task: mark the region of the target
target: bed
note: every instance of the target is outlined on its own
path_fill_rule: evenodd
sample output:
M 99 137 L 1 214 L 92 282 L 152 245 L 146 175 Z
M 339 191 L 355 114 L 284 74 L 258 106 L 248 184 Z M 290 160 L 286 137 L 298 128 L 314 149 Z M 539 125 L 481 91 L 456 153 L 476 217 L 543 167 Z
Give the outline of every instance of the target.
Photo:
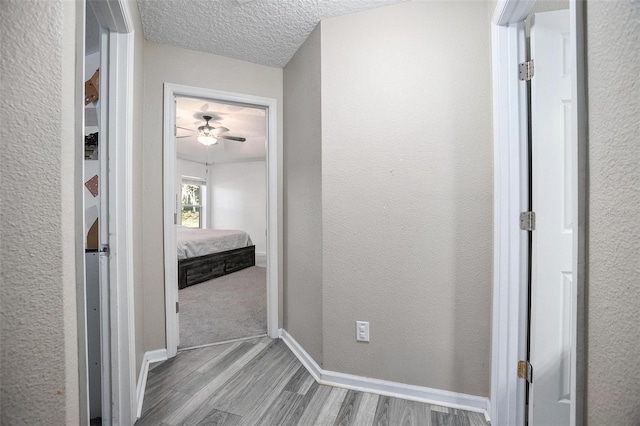
M 194 229 L 178 226 L 177 231 L 178 277 L 178 288 L 180 289 L 250 267 L 255 265 L 255 247 L 249 235 L 245 231 L 234 230 Z

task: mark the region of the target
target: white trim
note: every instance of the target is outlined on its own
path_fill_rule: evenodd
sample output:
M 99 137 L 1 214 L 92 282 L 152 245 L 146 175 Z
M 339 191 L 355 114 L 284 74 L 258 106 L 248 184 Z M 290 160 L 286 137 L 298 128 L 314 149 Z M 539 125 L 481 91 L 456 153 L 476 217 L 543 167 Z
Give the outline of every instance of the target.
M 286 330 L 281 329 L 279 333 L 281 338 L 312 376 L 319 384 L 398 398 L 480 413 L 484 414 L 489 422 L 489 398 L 424 387 L 336 372 L 322 369 L 315 361 Z
M 145 352 L 142 360 L 137 385 L 136 392 L 137 398 L 136 419 L 140 419 L 142 410 L 148 374 L 150 364 L 164 361 L 168 359 L 166 349 L 160 349 L 156 350 Z
M 572 0 L 570 4 L 570 50 L 576 54 L 572 56 L 573 79 L 572 92 L 572 98 L 575 106 L 572 110 L 572 135 L 576 149 L 574 158 L 576 166 L 574 187 L 576 188 L 574 203 L 575 208 L 573 220 L 574 224 L 573 263 L 576 290 L 576 296 L 573 307 L 575 314 L 573 326 L 576 337 L 572 343 L 572 348 L 576 356 L 572 358 L 571 370 L 576 374 L 572 374 L 571 392 L 576 397 L 572 399 L 570 425 L 584 425 L 585 404 L 586 342 L 585 299 L 586 265 L 586 228 L 587 194 L 586 188 L 587 182 L 587 112 L 585 63 L 584 2 L 580 0 Z
M 492 24 L 500 26 L 507 26 L 511 24 L 524 21 L 527 17 L 536 1 L 537 0 L 499 0 L 494 11 L 492 18 Z
M 278 243 L 278 218 L 280 207 L 278 196 L 278 155 L 277 100 L 275 99 L 169 83 L 164 83 L 164 128 L 163 132 L 164 150 L 163 176 L 164 188 L 164 248 L 166 339 L 168 357 L 174 357 L 177 352 L 179 331 L 178 316 L 175 312 L 175 306 L 178 299 L 176 237 L 174 222 L 174 213 L 177 214 L 177 202 L 175 196 L 176 145 L 174 132 L 175 124 L 175 96 L 181 96 L 216 100 L 263 108 L 267 111 L 267 155 L 266 162 L 267 184 L 267 303 L 267 333 L 272 338 L 278 338 L 278 321 L 279 307 L 278 302 L 279 274 Z
M 517 64 L 526 58 L 524 34 L 524 22 L 534 4 L 534 0 L 500 0 L 493 15 L 492 26 L 493 122 L 494 134 L 494 273 L 492 333 L 491 414 L 494 425 L 523 425 L 525 420 L 525 390 L 523 381 L 517 379 L 515 374 L 517 360 L 526 359 L 528 300 L 527 290 L 528 234 L 519 229 L 519 212 L 528 209 L 527 86 L 517 78 Z M 578 227 L 574 232 L 574 262 L 577 290 L 574 304 L 576 315 L 574 328 L 578 339 L 573 343 L 577 361 L 572 366 L 576 380 L 571 385 L 577 400 L 572 410 L 571 425 L 582 424 L 584 405 L 584 233 L 586 205 L 586 111 L 584 65 L 583 5 L 581 0 L 570 0 L 571 31 L 572 35 L 571 48 L 574 53 L 574 93 L 576 105 L 573 121 L 577 150 L 577 198 L 575 216 Z
M 518 63 L 526 59 L 523 21 L 504 26 L 492 25 L 492 52 L 494 140 L 494 276 L 492 334 L 491 416 L 495 425 L 522 425 L 524 421 L 525 386 L 523 380 L 518 380 L 515 373 L 518 360 L 526 358 L 526 339 L 528 252 L 528 233 L 519 229 L 519 213 L 528 209 L 528 152 L 526 83 L 518 80 Z
M 317 382 L 320 382 L 324 370 L 314 360 L 285 329 L 280 329 L 278 333 L 279 338 L 284 342 Z
M 103 374 L 102 379 L 102 417 L 104 422 L 116 424 L 132 424 L 135 420 L 135 410 L 137 403 L 135 371 L 135 326 L 133 281 L 132 198 L 133 80 L 134 35 L 129 4 L 123 0 L 91 2 L 103 32 L 101 36 L 101 121 L 100 125 L 103 153 L 107 152 L 108 163 L 101 163 L 101 176 L 108 178 L 108 196 L 103 199 L 101 215 L 103 219 L 99 242 L 109 244 L 110 250 L 108 256 L 101 256 L 101 333 Z

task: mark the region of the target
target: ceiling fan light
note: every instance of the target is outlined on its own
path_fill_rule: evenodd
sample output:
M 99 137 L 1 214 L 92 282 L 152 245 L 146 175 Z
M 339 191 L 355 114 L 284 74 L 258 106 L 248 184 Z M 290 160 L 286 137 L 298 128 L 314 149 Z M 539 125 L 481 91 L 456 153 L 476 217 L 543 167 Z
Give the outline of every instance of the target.
M 218 143 L 217 139 L 211 135 L 199 135 L 197 138 L 198 142 L 199 142 L 206 146 L 210 146 Z

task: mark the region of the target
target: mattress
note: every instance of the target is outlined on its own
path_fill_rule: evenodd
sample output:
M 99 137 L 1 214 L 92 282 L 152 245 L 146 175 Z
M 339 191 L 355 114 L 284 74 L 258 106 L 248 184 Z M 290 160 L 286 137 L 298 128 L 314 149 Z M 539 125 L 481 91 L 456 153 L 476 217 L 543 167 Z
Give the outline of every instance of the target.
M 248 233 L 240 230 L 195 229 L 179 226 L 177 229 L 177 250 L 178 260 L 187 259 L 249 246 L 254 245 Z

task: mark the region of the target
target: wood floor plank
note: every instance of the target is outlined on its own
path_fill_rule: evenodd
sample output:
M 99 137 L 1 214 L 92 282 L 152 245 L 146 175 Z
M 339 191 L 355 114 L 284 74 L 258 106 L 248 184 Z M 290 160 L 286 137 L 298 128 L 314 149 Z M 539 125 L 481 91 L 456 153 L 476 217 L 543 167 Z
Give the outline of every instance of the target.
M 279 385 L 286 386 L 281 381 L 290 379 L 289 370 L 293 370 L 292 375 L 297 370 L 299 363 L 283 342 L 278 341 L 268 347 L 240 372 L 235 376 L 217 393 L 217 397 L 212 403 L 214 407 L 220 410 L 243 416 L 257 406 Z
M 149 410 L 136 422 L 136 426 L 155 426 L 163 422 L 168 414 L 187 403 L 190 397 L 190 395 L 185 394 L 171 390 L 169 390 L 164 398 L 156 404 Z
M 298 425 L 301 418 L 306 409 L 313 399 L 320 386 L 317 382 L 313 381 L 312 385 L 308 389 L 291 412 L 288 418 L 284 419 L 282 425 L 293 426 Z
M 244 425 L 255 425 L 262 424 L 261 420 L 270 407 L 284 389 L 286 385 L 291 379 L 298 369 L 299 363 L 293 361 L 283 367 L 283 374 L 282 378 L 278 380 L 274 387 L 267 391 L 260 402 L 255 404 L 255 406 L 251 407 L 249 412 L 245 414 L 241 423 Z
M 281 425 L 285 424 L 286 419 L 289 418 L 297 405 L 304 396 L 294 392 L 282 391 L 265 412 L 258 424 L 263 425 Z
M 300 393 L 299 391 L 301 387 L 305 381 L 310 375 L 304 366 L 301 365 L 284 389 L 285 391 L 292 392 Z
M 440 406 L 438 405 L 430 404 L 430 410 L 433 411 L 445 413 L 449 413 L 450 411 L 451 410 L 447 407 Z
M 353 424 L 357 426 L 369 426 L 373 424 L 377 406 L 379 395 L 368 393 L 363 393 L 361 401 L 358 410 L 357 410 Z
M 172 413 L 163 421 L 173 426 L 181 425 L 185 419 L 189 416 L 191 412 L 199 407 L 213 395 L 226 383 L 236 375 L 246 365 L 255 357 L 269 345 L 261 344 L 256 344 L 251 349 L 235 362 L 225 371 L 210 382 L 199 391 L 189 400 L 189 404 L 179 408 Z
M 372 425 L 385 426 L 389 426 L 389 414 L 390 407 L 391 397 L 387 396 L 380 396 L 377 405 Z
M 322 425 L 333 425 L 338 415 L 341 406 L 347 394 L 347 390 L 342 388 L 332 388 L 331 392 L 325 403 L 320 411 L 315 424 Z
M 445 413 L 431 411 L 431 422 L 432 426 L 470 426 L 469 420 L 465 413 Z
M 336 419 L 333 425 L 340 426 L 348 426 L 354 424 L 356 414 L 358 410 L 363 394 L 364 393 L 352 390 L 349 390 L 346 395 L 341 406 Z
M 241 420 L 241 416 L 240 416 L 210 408 L 206 402 L 196 409 L 183 421 L 182 426 L 189 426 L 212 425 L 238 425 Z
M 488 426 L 488 424 L 484 415 L 485 414 L 474 412 L 467 412 L 467 416 L 469 420 L 470 426 Z
M 212 380 L 223 372 L 239 358 L 248 352 L 255 345 L 249 344 L 238 344 L 231 350 L 223 355 L 217 357 L 211 362 L 202 365 L 201 367 L 185 377 L 173 386 L 175 390 L 189 394 L 194 395 L 198 392 Z
M 315 380 L 311 375 L 312 374 L 307 374 L 307 377 L 298 390 L 298 393 L 305 395 L 308 392 L 312 385 L 317 383 Z
M 240 424 L 241 417 L 228 413 L 215 410 L 199 422 L 196 426 L 235 426 Z
M 395 398 L 390 398 L 389 419 L 390 424 L 396 424 L 406 426 L 431 426 L 431 413 L 429 404 Z
M 318 385 L 316 382 L 317 389 L 308 403 L 297 423 L 300 425 L 312 425 L 317 424 L 316 422 L 324 405 L 327 401 L 333 388 L 325 385 Z M 312 390 L 309 390 L 308 394 Z

